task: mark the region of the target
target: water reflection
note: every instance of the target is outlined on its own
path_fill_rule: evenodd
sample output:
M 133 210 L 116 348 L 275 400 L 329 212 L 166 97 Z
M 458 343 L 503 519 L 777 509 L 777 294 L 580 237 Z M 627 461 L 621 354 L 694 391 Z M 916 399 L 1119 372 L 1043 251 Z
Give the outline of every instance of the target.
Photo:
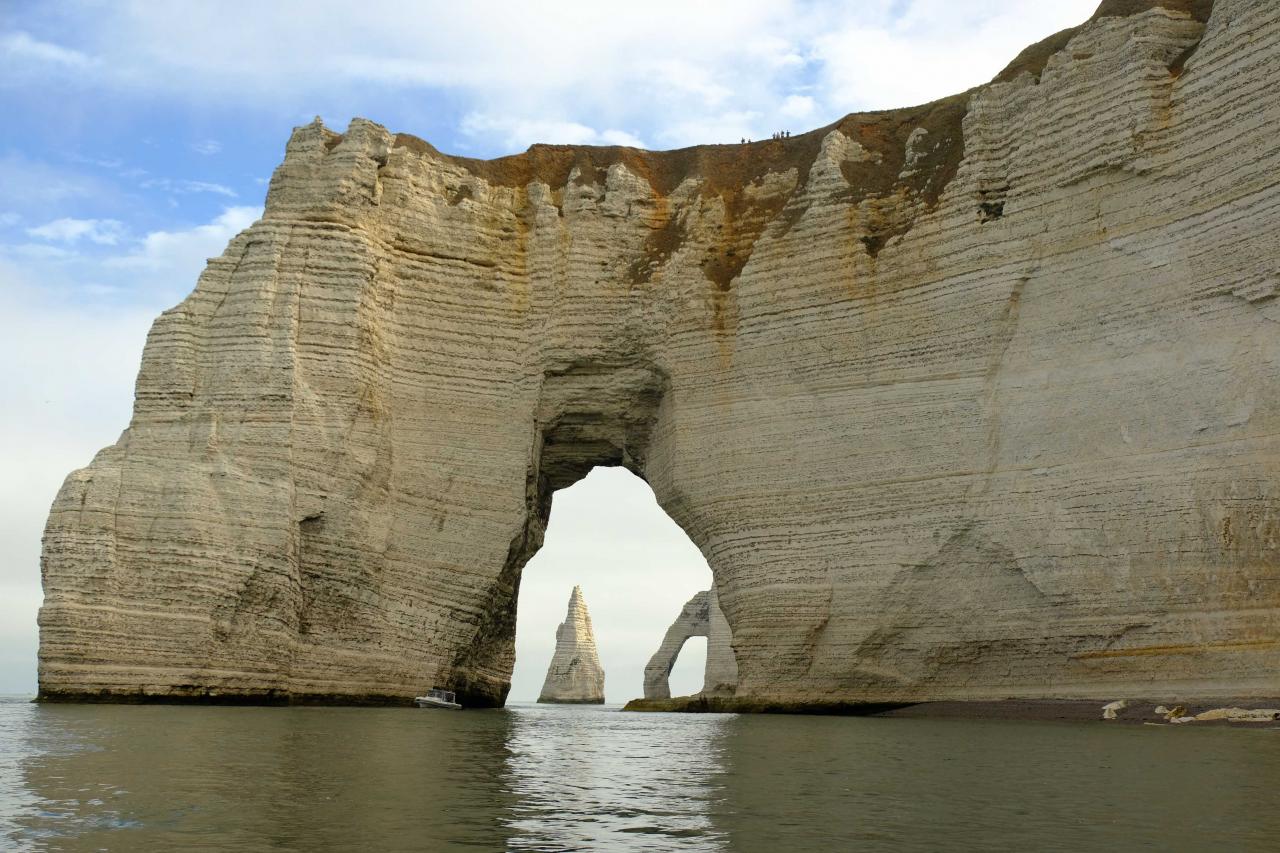
M 725 764 L 724 792 L 729 849 L 741 853 L 787 850 L 925 851 L 1101 851 L 1142 849 L 1188 851 L 1275 851 L 1280 834 L 1280 814 L 1273 805 L 1280 780 L 1280 730 L 1205 729 L 1041 722 L 754 716 L 736 718 Z
M 729 718 L 656 717 L 641 721 L 612 709 L 537 707 L 455 714 L 397 709 L 310 709 L 0 705 L 16 758 L 5 771 L 10 781 L 0 792 L 9 843 L 22 850 L 325 849 L 459 849 L 553 851 L 609 848 L 634 843 L 637 850 L 720 850 L 723 833 L 712 826 L 708 809 L 717 802 L 721 732 Z
M 732 717 L 659 715 L 638 722 L 634 715 L 564 706 L 539 706 L 517 709 L 512 719 L 507 758 L 507 783 L 515 805 L 508 819 L 511 850 L 561 851 L 609 849 L 630 837 L 635 850 L 715 851 L 723 849 L 725 833 L 712 824 L 711 813 L 721 807 L 724 740 Z
M 502 781 L 508 718 L 504 713 L 458 715 L 445 722 L 435 714 L 405 710 L 44 706 L 32 709 L 23 778 L 39 807 L 23 810 L 12 838 L 24 849 L 76 850 L 275 849 L 422 849 L 472 846 L 487 850 L 503 850 L 507 836 L 501 818 L 510 808 Z
M 1280 778 L 1280 732 L 1031 723 L 627 714 L 599 708 L 528 706 L 496 711 L 55 706 L 0 702 L 0 849 L 25 851 L 326 850 L 642 851 L 917 850 L 1275 849 L 1280 823 L 1273 801 Z

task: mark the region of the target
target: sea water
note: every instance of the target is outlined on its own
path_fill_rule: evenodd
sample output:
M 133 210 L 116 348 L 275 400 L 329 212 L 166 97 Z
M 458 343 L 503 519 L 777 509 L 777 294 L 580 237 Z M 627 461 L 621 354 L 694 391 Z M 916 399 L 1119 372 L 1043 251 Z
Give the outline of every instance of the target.
M 1280 731 L 1043 722 L 624 713 L 615 707 L 514 705 L 502 710 L 43 705 L 0 699 L 0 849 L 19 851 L 185 851 L 192 850 L 403 851 L 1091 851 L 1095 850 L 1272 851 L 1280 848 Z

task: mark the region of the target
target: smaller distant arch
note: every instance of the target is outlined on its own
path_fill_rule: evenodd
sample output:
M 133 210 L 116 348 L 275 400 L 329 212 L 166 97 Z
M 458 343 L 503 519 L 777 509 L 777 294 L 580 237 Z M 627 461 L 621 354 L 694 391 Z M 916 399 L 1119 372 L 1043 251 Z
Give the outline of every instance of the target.
M 738 670 L 731 643 L 732 636 L 728 622 L 719 606 L 715 590 L 711 589 L 697 593 L 686 602 L 677 618 L 667 630 L 659 647 L 645 667 L 644 699 L 670 699 L 669 676 L 687 640 L 692 637 L 707 637 L 707 653 L 703 687 L 699 695 L 712 696 L 733 696 L 736 690 L 738 678 Z

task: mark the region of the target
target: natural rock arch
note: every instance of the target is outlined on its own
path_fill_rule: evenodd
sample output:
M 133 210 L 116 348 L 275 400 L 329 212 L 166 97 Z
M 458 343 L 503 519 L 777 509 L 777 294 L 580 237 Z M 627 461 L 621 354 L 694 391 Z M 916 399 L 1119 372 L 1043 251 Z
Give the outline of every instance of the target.
M 501 704 L 509 687 L 519 573 L 541 540 L 551 493 L 598 465 L 620 464 L 648 480 L 660 504 L 707 557 L 739 665 L 737 700 L 807 704 L 1050 696 L 1139 697 L 1163 690 L 1231 697 L 1275 694 L 1280 663 L 1280 469 L 1275 233 L 1279 233 L 1280 6 L 1267 0 L 1108 0 L 1092 22 L 1030 48 L 991 84 L 919 108 L 860 115 L 787 139 L 669 151 L 543 145 L 491 162 L 446 156 L 422 141 L 358 119 L 341 136 L 316 123 L 296 130 L 271 183 L 264 216 L 210 263 L 193 294 L 155 321 L 144 353 L 130 429 L 62 486 L 44 534 L 40 674 L 42 696 L 282 701 L 405 701 L 428 685 L 455 689 L 466 704 Z
M 667 377 L 655 366 L 619 353 L 615 358 L 570 363 L 545 372 L 539 382 L 539 400 L 533 421 L 536 432 L 526 478 L 526 501 L 521 529 L 511 543 L 507 557 L 482 612 L 475 640 L 453 660 L 453 682 L 475 704 L 501 704 L 509 687 L 510 674 L 514 666 L 516 610 L 520 573 L 543 542 L 554 492 L 572 485 L 598 466 L 620 466 L 643 478 L 660 406 L 667 388 Z M 497 685 L 476 682 L 491 674 L 502 678 Z
M 693 637 L 704 637 L 708 639 L 703 685 L 700 694 L 706 696 L 733 696 L 737 683 L 737 664 L 733 655 L 731 629 L 718 604 L 714 589 L 697 593 L 683 606 L 680 614 L 667 630 L 659 647 L 645 667 L 643 689 L 644 699 L 670 699 L 669 676 L 687 640 Z

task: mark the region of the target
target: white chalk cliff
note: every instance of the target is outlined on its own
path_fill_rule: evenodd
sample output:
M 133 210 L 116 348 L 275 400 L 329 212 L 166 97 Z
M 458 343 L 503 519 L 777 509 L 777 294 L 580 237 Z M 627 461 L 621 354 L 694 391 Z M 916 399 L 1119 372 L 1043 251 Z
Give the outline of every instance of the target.
M 589 614 L 579 586 L 575 586 L 570 597 L 565 621 L 558 626 L 556 634 L 556 645 L 538 701 L 542 703 L 577 704 L 600 704 L 604 702 L 604 671 L 600 664 Z
M 1280 4 L 1271 0 L 1107 0 L 1092 21 L 1029 49 L 992 83 L 928 105 L 847 118 L 789 139 L 661 151 L 550 145 L 489 162 L 446 156 L 420 140 L 357 118 L 342 135 L 315 123 L 295 130 L 271 183 L 264 215 L 210 262 L 192 295 L 157 319 L 146 343 L 130 428 L 60 489 L 44 537 L 39 684 L 43 697 L 401 703 L 425 683 L 456 690 L 466 706 L 502 704 L 510 685 L 520 571 L 540 545 L 553 491 L 606 464 L 637 471 L 709 561 L 737 661 L 736 699 L 810 704 L 1019 697 L 1248 697 L 1280 694 Z

